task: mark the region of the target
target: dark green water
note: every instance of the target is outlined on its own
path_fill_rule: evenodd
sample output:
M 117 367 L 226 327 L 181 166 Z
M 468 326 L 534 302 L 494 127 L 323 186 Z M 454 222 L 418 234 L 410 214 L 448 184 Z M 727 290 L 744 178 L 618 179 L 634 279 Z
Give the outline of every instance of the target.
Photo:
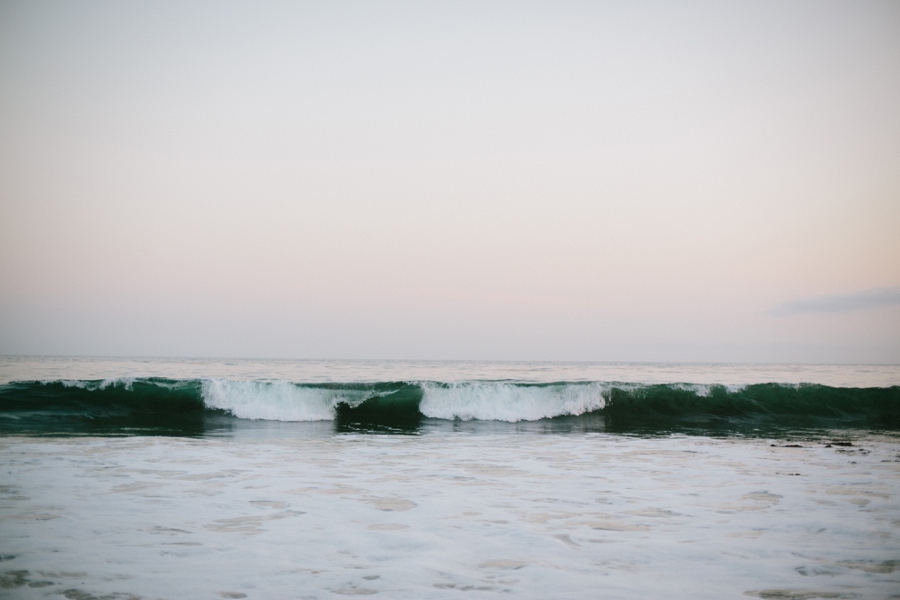
M 308 431 L 418 433 L 438 430 L 567 433 L 598 431 L 652 435 L 674 433 L 726 435 L 784 435 L 807 430 L 855 429 L 870 431 L 900 431 L 900 386 L 873 388 L 837 387 L 815 384 L 788 385 L 764 383 L 735 388 L 713 386 L 602 384 L 587 382 L 520 383 L 482 382 L 447 384 L 434 382 L 324 383 L 255 382 L 248 401 L 247 381 L 242 388 L 221 387 L 245 403 L 238 409 L 222 408 L 222 391 L 214 399 L 204 380 L 145 378 L 125 381 L 17 382 L 0 385 L 0 434 L 65 435 L 156 435 L 189 436 L 220 435 L 244 429 L 269 428 L 302 436 Z M 448 403 L 462 417 L 436 419 L 428 395 L 439 396 L 445 408 Z M 295 421 L 293 410 L 306 401 L 320 413 L 307 418 L 315 423 Z M 597 389 L 595 404 L 573 409 L 563 401 L 574 395 L 590 396 Z M 503 405 L 505 418 L 471 418 L 471 413 L 491 414 L 491 401 Z M 549 417 L 535 419 L 531 417 L 544 401 Z M 517 401 L 523 406 L 522 416 L 517 416 Z

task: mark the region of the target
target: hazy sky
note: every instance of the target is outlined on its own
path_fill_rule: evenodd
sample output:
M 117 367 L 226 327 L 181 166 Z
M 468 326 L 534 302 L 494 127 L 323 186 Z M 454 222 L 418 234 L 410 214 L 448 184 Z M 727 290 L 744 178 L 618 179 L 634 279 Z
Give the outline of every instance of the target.
M 0 353 L 265 357 L 900 362 L 900 1 L 650 2 L 57 2 L 0 0 Z

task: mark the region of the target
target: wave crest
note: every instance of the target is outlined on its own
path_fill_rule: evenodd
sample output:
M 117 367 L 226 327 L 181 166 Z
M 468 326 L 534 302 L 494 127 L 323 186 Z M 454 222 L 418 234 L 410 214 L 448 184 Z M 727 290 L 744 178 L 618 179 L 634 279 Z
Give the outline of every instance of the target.
M 900 431 L 900 385 L 887 388 L 837 388 L 814 384 L 755 384 L 743 386 L 703 385 L 677 383 L 648 385 L 618 382 L 562 382 L 541 384 L 503 381 L 434 382 L 300 383 L 289 381 L 239 381 L 216 379 L 121 378 L 108 380 L 19 382 L 0 385 L 0 432 L 61 431 L 130 433 L 143 432 L 202 432 L 213 423 L 217 427 L 242 419 L 277 421 L 334 421 L 337 428 L 371 424 L 415 429 L 425 420 L 522 422 L 571 416 L 590 423 L 602 422 L 606 431 L 708 429 L 727 427 L 745 431 L 758 431 L 762 426 L 793 427 L 868 427 L 884 430 Z
M 606 403 L 607 386 L 597 383 L 587 383 L 583 384 L 567 383 L 543 385 L 529 385 L 487 382 L 472 382 L 453 384 L 421 383 L 424 394 L 418 410 L 426 417 L 450 420 L 489 420 L 513 422 L 537 420 L 567 415 L 576 416 L 602 409 Z
M 349 400 L 346 392 L 329 389 L 302 387 L 287 381 L 264 382 L 256 381 L 232 381 L 216 379 L 209 379 L 202 382 L 201 394 L 204 404 L 209 408 L 214 408 L 228 411 L 238 418 L 284 421 L 310 421 L 333 420 L 335 416 L 335 407 L 338 402 Z

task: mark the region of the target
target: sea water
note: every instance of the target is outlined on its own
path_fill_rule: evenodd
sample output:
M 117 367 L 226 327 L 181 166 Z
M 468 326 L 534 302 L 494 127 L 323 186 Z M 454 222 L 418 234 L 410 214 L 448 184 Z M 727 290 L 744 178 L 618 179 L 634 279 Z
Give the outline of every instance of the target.
M 892 366 L 746 365 L 18 358 L 0 359 L 0 596 L 15 598 L 327 598 L 356 595 L 402 598 L 522 597 L 527 598 L 887 598 L 900 596 L 900 370 Z

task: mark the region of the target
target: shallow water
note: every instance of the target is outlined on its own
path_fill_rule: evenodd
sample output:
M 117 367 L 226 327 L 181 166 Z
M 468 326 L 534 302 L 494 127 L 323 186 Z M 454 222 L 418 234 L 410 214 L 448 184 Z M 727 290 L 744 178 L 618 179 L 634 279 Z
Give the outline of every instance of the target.
M 24 599 L 60 595 L 71 598 L 313 598 L 377 594 L 391 598 L 458 598 L 462 592 L 532 598 L 646 598 L 661 595 L 680 598 L 723 598 L 753 595 L 765 598 L 886 598 L 900 591 L 900 446 L 897 439 L 857 436 L 848 447 L 801 441 L 793 448 L 780 441 L 691 437 L 638 438 L 603 434 L 534 436 L 525 434 L 388 436 L 350 435 L 298 439 L 249 436 L 229 439 L 129 438 L 4 438 L 0 447 L 3 475 L 0 515 L 5 592 Z

